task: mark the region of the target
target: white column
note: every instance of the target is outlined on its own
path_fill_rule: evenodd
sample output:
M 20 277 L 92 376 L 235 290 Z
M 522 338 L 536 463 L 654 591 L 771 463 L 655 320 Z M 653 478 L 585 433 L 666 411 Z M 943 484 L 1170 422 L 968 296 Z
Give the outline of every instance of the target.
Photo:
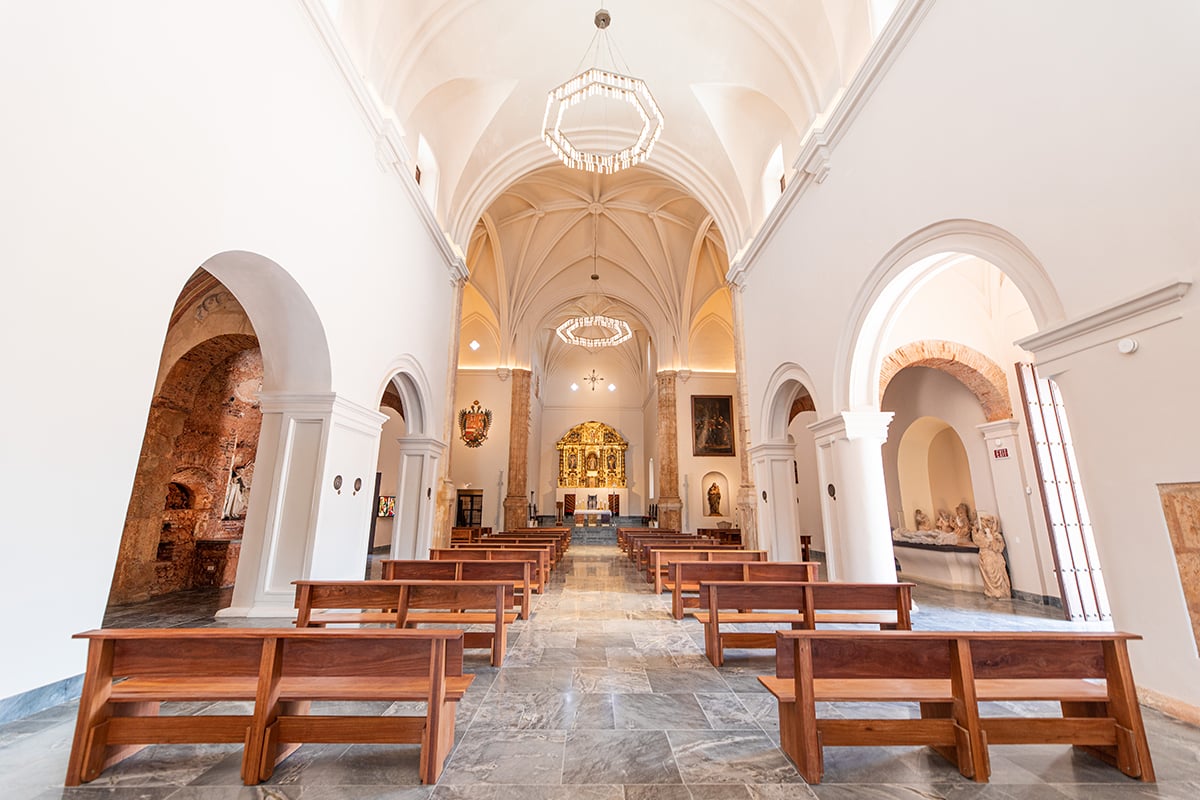
M 847 411 L 810 425 L 818 446 L 826 540 L 827 568 L 830 580 L 885 583 L 896 579 L 881 452 L 893 414 L 889 412 L 861 412 Z
M 799 535 L 793 490 L 792 461 L 795 456 L 795 446 L 791 442 L 778 443 L 765 443 L 749 448 L 757 495 L 757 514 L 759 546 L 768 551 L 770 559 L 776 561 L 798 561 L 800 556 Z
M 380 432 L 386 416 L 331 394 L 262 394 L 263 424 L 231 608 L 218 612 L 221 617 L 294 616 L 294 580 L 305 578 L 361 578 L 366 555 Z
M 433 489 L 438 482 L 438 465 L 447 445 L 439 439 L 401 436 L 398 440 L 400 451 L 396 492 L 397 501 L 395 530 L 391 548 L 391 557 L 401 559 L 421 559 L 429 557 L 429 550 L 433 545 L 434 522 L 436 517 L 436 494 Z

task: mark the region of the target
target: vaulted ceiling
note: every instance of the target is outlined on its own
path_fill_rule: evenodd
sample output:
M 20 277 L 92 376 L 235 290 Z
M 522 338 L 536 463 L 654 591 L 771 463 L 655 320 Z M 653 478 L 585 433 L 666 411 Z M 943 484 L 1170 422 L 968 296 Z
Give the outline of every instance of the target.
M 722 279 L 732 256 L 750 241 L 769 212 L 810 128 L 821 120 L 864 60 L 877 31 L 898 0 L 662 0 L 603 3 L 613 15 L 608 37 L 631 73 L 645 80 L 665 116 L 664 132 L 646 165 L 603 178 L 560 166 L 540 137 L 547 92 L 579 71 L 594 35 L 593 16 L 601 0 L 322 0 L 353 62 L 382 105 L 394 115 L 422 174 L 422 189 L 451 240 L 466 253 L 472 279 L 464 303 L 464 341 L 468 322 L 491 332 L 494 342 L 477 358 L 512 367 L 535 361 L 552 368 L 561 350 L 548 334 L 564 316 L 590 306 L 592 237 L 595 231 L 602 288 L 636 331 L 634 342 L 620 348 L 630 365 L 645 370 L 649 351 L 662 366 L 732 368 L 732 355 L 709 353 L 723 335 L 732 340 L 730 301 Z M 608 150 L 634 137 L 633 115 L 609 114 L 571 112 L 572 140 Z

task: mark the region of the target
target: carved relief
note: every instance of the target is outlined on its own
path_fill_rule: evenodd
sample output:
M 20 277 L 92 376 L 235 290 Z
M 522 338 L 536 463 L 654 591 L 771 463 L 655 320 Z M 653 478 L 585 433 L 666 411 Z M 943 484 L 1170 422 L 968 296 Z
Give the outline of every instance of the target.
M 558 485 L 562 487 L 591 488 L 618 488 L 626 486 L 625 454 L 629 444 L 610 425 L 590 420 L 573 427 L 556 445 L 559 455 L 559 472 Z

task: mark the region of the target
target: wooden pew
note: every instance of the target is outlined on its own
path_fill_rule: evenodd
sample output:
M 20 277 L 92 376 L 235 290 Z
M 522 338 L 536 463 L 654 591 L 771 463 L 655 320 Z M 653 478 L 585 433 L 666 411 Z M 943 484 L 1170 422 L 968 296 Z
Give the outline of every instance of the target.
M 477 542 L 483 535 L 483 529 L 479 527 L 452 527 L 450 540 L 451 544 Z
M 658 543 L 665 544 L 673 543 L 686 544 L 690 543 L 698 547 L 706 547 L 713 543 L 713 540 L 700 537 L 690 534 L 680 534 L 676 533 L 671 535 L 651 534 L 634 534 L 627 537 L 624 551 L 626 556 L 636 564 L 640 550 L 646 544 Z
M 818 783 L 824 774 L 822 746 L 929 745 L 956 765 L 962 774 L 984 783 L 991 773 L 987 747 L 992 744 L 1073 744 L 1143 782 L 1156 780 L 1128 658 L 1127 641 L 1142 637 L 1108 632 L 913 632 L 778 631 L 775 675 L 759 679 L 778 699 L 782 747 L 808 783 Z M 818 704 L 838 702 L 919 702 L 921 719 L 830 719 L 817 716 Z M 1057 701 L 1062 716 L 1039 717 L 982 715 L 980 701 Z
M 620 527 L 617 530 L 618 547 L 624 553 L 628 554 L 628 546 L 629 540 L 632 536 L 641 535 L 663 535 L 678 536 L 682 533 L 677 530 L 668 529 L 650 528 Z
M 651 571 L 652 560 L 654 552 L 667 551 L 710 550 L 743 551 L 742 545 L 728 544 L 723 545 L 713 540 L 705 539 L 701 540 L 693 539 L 688 541 L 639 542 L 637 551 L 635 555 L 635 567 L 638 572 L 644 573 L 647 582 L 653 582 L 653 577 Z
M 567 549 L 567 545 L 564 537 L 553 535 L 515 534 L 502 533 L 483 538 L 477 544 L 483 546 L 495 546 L 504 545 L 508 546 L 553 547 L 553 566 L 557 565 L 565 555 Z
M 514 584 L 515 599 L 521 619 L 529 620 L 531 613 L 531 572 L 535 568 L 533 563 L 528 561 L 459 561 L 401 560 L 385 559 L 381 561 L 382 580 L 430 580 L 510 582 Z
M 697 535 L 711 538 L 725 544 L 743 544 L 741 529 L 735 528 L 697 528 Z
M 483 648 L 491 650 L 491 665 L 501 667 L 507 644 L 507 626 L 515 621 L 513 584 L 509 582 L 479 581 L 323 581 L 302 580 L 292 582 L 296 587 L 297 628 L 322 627 L 332 624 L 384 624 L 402 628 L 414 628 L 421 624 L 492 625 L 492 631 L 468 631 L 464 633 L 463 646 L 468 649 Z
M 690 561 L 730 561 L 734 562 L 755 561 L 764 562 L 768 560 L 768 553 L 764 550 L 744 550 L 741 545 L 728 544 L 722 545 L 713 542 L 693 547 L 680 547 L 676 545 L 657 546 L 651 545 L 646 552 L 645 576 L 647 582 L 654 583 L 656 595 L 662 592 L 668 564 L 673 561 L 685 560 Z
M 517 549 L 540 550 L 546 552 L 548 565 L 551 570 L 558 565 L 559 557 L 558 543 L 551 541 L 531 541 L 509 540 L 496 536 L 484 538 L 477 543 L 461 545 L 452 545 L 453 549 Z
M 759 581 L 792 582 L 810 582 L 818 580 L 819 562 L 787 562 L 749 561 L 740 563 L 724 559 L 737 553 L 754 553 L 762 551 L 735 551 L 729 552 L 715 551 L 723 559 L 719 561 L 697 561 L 675 560 L 675 554 L 671 554 L 671 561 L 667 565 L 667 576 L 662 586 L 672 594 L 672 614 L 675 619 L 682 619 L 686 608 L 697 608 L 700 602 L 698 596 L 701 582 Z M 685 593 L 697 593 L 697 597 L 684 597 Z
M 715 666 L 722 666 L 726 648 L 769 649 L 775 648 L 775 631 L 755 632 L 721 630 L 721 625 L 746 624 L 788 624 L 794 629 L 813 629 L 818 624 L 861 624 L 876 625 L 881 629 L 911 630 L 911 583 L 765 582 L 701 582 L 699 589 L 699 610 L 694 614 L 704 627 L 706 655 Z
M 571 528 L 562 526 L 546 526 L 548 527 L 526 528 L 513 528 L 501 533 L 523 534 L 530 533 L 543 535 L 548 534 L 559 535 L 565 537 L 568 547 L 571 541 Z
M 430 553 L 430 560 L 482 560 L 533 561 L 535 573 L 531 573 L 531 586 L 534 592 L 540 594 L 544 592 L 548 584 L 551 566 L 550 549 L 544 548 L 498 546 L 493 548 L 480 545 L 471 545 L 452 548 L 431 548 Z
M 75 636 L 89 641 L 87 664 L 65 785 L 72 786 L 95 779 L 107 768 L 150 744 L 242 743 L 241 778 L 249 786 L 270 778 L 277 763 L 305 742 L 342 743 L 420 743 L 420 781 L 435 784 L 453 744 L 455 708 L 475 676 L 462 674 L 462 631 L 331 631 L 258 628 L 95 629 Z M 312 700 L 363 701 L 425 701 L 424 716 L 336 715 L 308 716 Z M 218 715 L 159 715 L 163 702 L 230 702 L 252 703 L 253 712 Z

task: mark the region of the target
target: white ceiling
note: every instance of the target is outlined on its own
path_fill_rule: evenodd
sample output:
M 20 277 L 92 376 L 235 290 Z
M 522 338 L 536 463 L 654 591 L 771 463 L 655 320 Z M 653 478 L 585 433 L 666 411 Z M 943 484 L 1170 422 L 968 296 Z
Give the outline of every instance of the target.
M 499 366 L 541 365 L 551 371 L 563 354 L 551 331 L 564 317 L 589 305 L 593 226 L 598 223 L 600 285 L 636 331 L 634 341 L 617 349 L 626 366 L 641 372 L 661 368 L 733 369 L 731 307 L 724 279 L 730 258 L 754 235 L 778 195 L 780 173 L 789 171 L 805 135 L 851 80 L 872 44 L 872 11 L 895 6 L 895 0 L 615 0 L 602 3 L 613 15 L 607 38 L 631 73 L 645 80 L 665 116 L 664 132 L 647 164 L 604 179 L 560 166 L 540 137 L 547 92 L 589 65 L 611 66 L 608 54 L 587 58 L 598 0 L 324 0 L 347 51 L 378 100 L 393 113 L 422 172 L 422 188 L 450 237 L 466 252 L 471 279 L 464 302 L 464 331 L 489 331 L 493 341 L 476 353 L 464 349 L 464 366 L 488 360 Z M 568 118 L 572 141 L 611 149 L 634 135 L 629 116 L 589 99 Z M 768 166 L 781 148 L 783 168 Z

